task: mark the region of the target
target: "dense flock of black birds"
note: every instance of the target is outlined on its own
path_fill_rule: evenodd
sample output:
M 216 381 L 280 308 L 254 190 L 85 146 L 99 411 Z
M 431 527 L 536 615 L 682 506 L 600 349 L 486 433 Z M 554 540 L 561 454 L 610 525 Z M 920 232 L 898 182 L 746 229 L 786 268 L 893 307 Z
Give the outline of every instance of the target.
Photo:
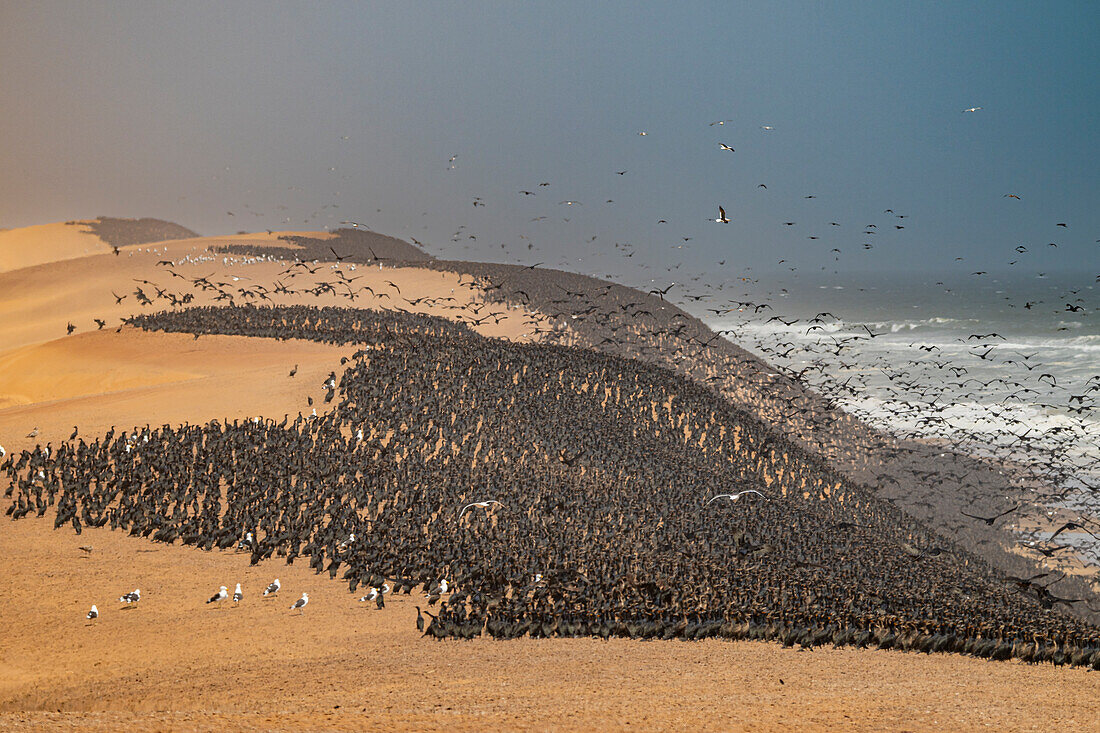
M 954 385 L 944 370 L 965 388 L 965 367 L 932 358 L 926 363 L 877 365 L 896 386 L 895 414 L 917 414 L 924 425 L 942 423 L 947 433 L 942 440 L 930 443 L 924 430 L 911 435 L 883 432 L 839 407 L 844 398 L 863 389 L 868 369 L 852 363 L 853 376 L 842 382 L 822 378 L 831 359 L 843 364 L 849 351 L 880 334 L 824 335 L 816 346 L 781 344 L 786 352 L 756 344 L 777 365 L 773 366 L 721 336 L 741 333 L 714 331 L 673 304 L 671 295 L 682 288 L 674 284 L 647 293 L 587 276 L 530 266 L 436 260 L 403 241 L 380 235 L 355 224 L 325 237 L 285 236 L 285 249 L 244 243 L 213 248 L 216 252 L 241 258 L 240 263 L 277 260 L 290 263 L 271 284 L 182 275 L 171 261 L 162 262 L 181 289 L 142 280 L 134 294 L 142 308 L 187 306 L 200 290 L 227 304 L 275 302 L 274 297 L 336 295 L 355 305 L 367 292 L 398 312 L 428 301 L 458 321 L 475 325 L 503 317 L 509 309 L 522 309 L 531 334 L 543 339 L 579 345 L 665 367 L 715 389 L 732 402 L 752 412 L 852 480 L 863 483 L 925 523 L 983 557 L 1004 572 L 1019 575 L 1064 568 L 1083 540 L 1067 538 L 1069 545 L 972 519 L 968 514 L 1001 514 L 1001 526 L 1044 511 L 1049 503 L 1066 500 L 1068 472 L 1076 468 L 1066 450 L 1083 436 L 1071 425 L 1048 431 L 1029 430 L 1025 423 L 1004 432 L 1014 451 L 1012 463 L 978 458 L 974 451 L 991 448 L 988 437 L 964 431 L 940 415 L 960 394 L 945 393 Z M 409 298 L 392 281 L 378 291 L 358 281 L 364 265 L 384 267 L 409 265 L 459 273 L 481 292 L 483 303 L 460 303 L 451 298 Z M 1100 374 L 1082 395 L 1071 395 L 1082 415 L 1092 411 Z M 1074 596 L 1100 599 L 1084 580 L 1072 575 L 1064 581 Z M 745 300 L 728 303 L 724 310 L 769 313 L 770 304 Z M 1100 532 L 1100 526 L 1090 514 L 1079 514 L 1080 539 Z M 824 312 L 806 323 L 808 334 L 836 318 Z M 798 370 L 783 365 L 800 356 L 812 362 Z M 317 280 L 310 285 L 296 284 L 304 274 Z M 1100 616 L 1074 609 L 1094 623 Z M 975 334 L 978 343 L 997 334 Z M 1027 400 L 1026 388 L 1015 398 Z M 712 293 L 687 297 L 710 298 Z
M 162 542 L 180 542 L 207 549 L 235 547 L 250 532 L 253 563 L 276 555 L 343 578 L 351 588 L 389 584 L 399 593 L 450 583 L 424 633 L 434 637 L 594 636 L 598 637 L 771 639 L 808 648 L 826 643 L 933 651 L 1100 667 L 1100 629 L 1062 610 L 1088 605 L 1052 573 L 1007 578 L 983 559 L 944 538 L 707 385 L 640 360 L 555 344 L 523 345 L 481 337 L 452 321 L 402 313 L 300 306 L 270 308 L 247 306 L 185 309 L 135 317 L 131 323 L 147 329 L 319 340 L 353 347 L 344 372 L 317 388 L 340 398 L 322 415 L 141 428 L 14 453 L 2 466 L 11 482 L 9 514 L 15 518 L 56 508 L 55 526 L 108 526 Z M 764 494 L 708 503 L 715 495 L 750 490 Z

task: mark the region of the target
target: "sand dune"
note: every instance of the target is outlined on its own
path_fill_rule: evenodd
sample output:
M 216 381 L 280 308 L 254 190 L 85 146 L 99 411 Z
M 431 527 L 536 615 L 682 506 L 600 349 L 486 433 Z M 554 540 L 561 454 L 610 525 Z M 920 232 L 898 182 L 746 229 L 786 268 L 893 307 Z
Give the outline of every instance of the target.
M 79 226 L 62 223 L 53 223 L 0 231 L 0 273 L 46 263 L 98 254 L 110 253 L 112 249 L 106 242 Z
M 959 656 L 825 649 L 803 653 L 768 643 L 607 641 L 587 639 L 428 642 L 414 628 L 416 596 L 390 598 L 383 613 L 349 595 L 345 584 L 313 573 L 304 560 L 287 567 L 279 558 L 250 568 L 247 555 L 157 544 L 104 529 L 56 530 L 48 518 L 7 522 L 0 533 L 0 728 L 67 729 L 363 729 L 395 726 L 423 730 L 650 728 L 705 730 L 874 729 L 1084 729 L 1093 724 L 1100 679 L 1086 671 L 977 660 Z M 172 268 L 188 278 L 205 276 L 241 287 L 279 282 L 283 264 L 211 253 L 208 247 L 242 241 L 242 237 L 198 238 L 125 246 L 119 255 L 88 234 L 41 260 L 24 251 L 21 259 L 0 260 L 0 440 L 10 451 L 67 438 L 75 423 L 86 438 L 131 426 L 308 413 L 307 398 L 321 398 L 320 383 L 350 349 L 311 342 L 157 333 L 117 327 L 122 317 L 167 308 L 165 299 L 142 308 L 132 295 L 135 289 L 196 292 L 157 261 L 191 259 Z M 273 296 L 278 303 L 391 307 L 454 318 L 460 312 L 440 304 L 406 302 L 422 296 L 456 299 L 450 305 L 478 302 L 481 294 L 452 272 L 360 266 L 345 273 L 376 290 L 352 304 L 338 294 Z M 475 328 L 484 335 L 520 340 L 534 339 L 526 310 L 517 309 Z M 240 608 L 210 608 L 203 601 L 220 586 L 240 581 L 247 595 Z M 137 609 L 120 610 L 114 598 L 138 586 L 145 598 Z M 276 575 L 284 582 L 283 598 L 263 602 L 259 592 Z M 304 618 L 286 608 L 303 589 L 313 598 Z M 327 263 L 317 274 L 295 279 L 295 289 L 334 277 Z M 286 247 L 278 234 L 258 234 L 250 241 Z M 103 618 L 88 625 L 83 613 L 96 602 Z M 197 293 L 192 306 L 214 303 L 209 293 Z M 37 438 L 22 437 L 37 426 Z
M 112 329 L 131 314 L 168 309 L 167 299 L 156 299 L 157 288 L 196 296 L 191 305 L 216 304 L 213 294 L 200 292 L 191 283 L 170 274 L 169 269 L 188 279 L 203 276 L 241 288 L 262 284 L 273 290 L 282 281 L 301 291 L 324 280 L 336 280 L 333 266 L 325 263 L 317 273 L 292 279 L 278 274 L 286 269 L 286 262 L 259 261 L 254 257 L 213 254 L 208 248 L 241 241 L 239 237 L 213 237 L 155 243 L 124 248 L 121 255 L 102 254 L 0 273 L 0 352 L 65 336 L 67 323 L 75 324 L 78 333 L 97 328 L 96 317 L 106 321 Z M 339 293 L 283 295 L 271 293 L 273 304 L 336 305 L 375 308 L 403 308 L 412 312 L 456 318 L 458 311 L 425 303 L 414 305 L 403 300 L 421 297 L 456 298 L 445 305 L 460 306 L 481 300 L 481 293 L 454 274 L 407 267 L 372 267 L 359 265 L 343 268 L 347 276 L 360 278 L 356 284 L 369 286 L 382 295 L 364 292 L 353 302 Z M 515 310 L 499 321 L 490 321 L 474 328 L 483 335 L 513 339 L 530 338 L 531 328 L 523 323 L 524 310 Z M 252 235 L 254 244 L 267 242 L 281 247 L 287 245 L 275 235 Z M 139 306 L 133 293 L 139 287 L 155 300 L 152 306 Z M 158 261 L 179 260 L 175 267 L 157 266 Z M 120 304 L 112 293 L 125 298 Z
M 157 290 L 194 295 L 192 306 L 219 302 L 182 278 L 206 277 L 239 288 L 288 282 L 293 289 L 304 290 L 336 277 L 332 265 L 293 279 L 280 275 L 286 262 L 212 253 L 209 248 L 247 241 L 252 245 L 288 246 L 283 233 L 176 240 L 123 247 L 118 257 L 104 244 L 104 252 L 0 272 L 0 443 L 14 450 L 36 442 L 22 437 L 38 426 L 41 441 L 67 438 L 75 422 L 89 435 L 110 427 L 255 416 L 277 417 L 309 411 L 307 396 L 321 397 L 318 385 L 347 352 L 311 342 L 290 343 L 219 336 L 194 340 L 191 336 L 144 333 L 119 326 L 128 316 L 170 308 L 167 298 L 157 298 Z M 352 303 L 340 293 L 272 295 L 272 303 L 395 308 L 452 318 L 464 313 L 460 307 L 480 301 L 480 292 L 457 275 L 410 267 L 367 267 L 344 267 L 345 274 L 378 293 L 364 292 Z M 516 340 L 534 340 L 530 317 L 546 324 L 548 318 L 519 308 L 474 327 L 483 335 Z M 290 368 L 300 362 L 299 379 L 269 393 L 262 388 L 281 384 Z M 155 302 L 140 306 L 134 294 L 139 287 Z M 179 262 L 173 268 L 156 264 L 168 260 Z M 410 302 L 424 297 L 450 300 Z M 77 330 L 67 336 L 70 322 Z
M 10 230 L 0 228 L 0 273 L 47 263 L 111 252 L 117 247 L 196 236 L 194 232 L 176 224 L 156 219 L 127 219 L 107 217 L 99 217 L 91 220 L 80 220 L 32 226 Z
M 120 333 L 100 332 L 60 339 L 47 344 L 28 347 L 0 357 L 0 431 L 5 447 L 16 450 L 68 438 L 75 424 L 89 439 L 115 426 L 126 430 L 136 425 L 194 423 L 226 418 L 241 419 L 257 416 L 281 418 L 285 414 L 308 413 L 307 396 L 316 398 L 318 413 L 323 412 L 321 383 L 329 372 L 340 369 L 339 359 L 350 350 L 312 342 L 293 342 L 215 335 L 195 340 L 190 335 L 153 333 L 127 328 Z M 34 440 L 24 437 L 35 427 L 40 432 Z M 287 375 L 296 364 L 299 370 L 293 379 Z

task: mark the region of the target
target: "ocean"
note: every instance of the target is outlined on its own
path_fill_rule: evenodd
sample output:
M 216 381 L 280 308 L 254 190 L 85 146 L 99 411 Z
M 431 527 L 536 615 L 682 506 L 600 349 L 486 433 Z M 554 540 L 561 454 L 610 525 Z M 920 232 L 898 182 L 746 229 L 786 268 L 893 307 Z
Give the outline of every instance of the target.
M 728 338 L 805 381 L 846 410 L 881 428 L 908 438 L 949 440 L 974 453 L 1010 458 L 1069 490 L 1059 503 L 1100 516 L 1100 430 L 1100 289 L 1095 274 L 1064 273 L 1042 277 L 916 274 L 837 275 L 832 278 L 763 278 L 747 287 L 742 298 L 728 303 L 717 295 L 685 306 L 715 330 L 724 330 Z M 756 311 L 761 302 L 771 307 Z

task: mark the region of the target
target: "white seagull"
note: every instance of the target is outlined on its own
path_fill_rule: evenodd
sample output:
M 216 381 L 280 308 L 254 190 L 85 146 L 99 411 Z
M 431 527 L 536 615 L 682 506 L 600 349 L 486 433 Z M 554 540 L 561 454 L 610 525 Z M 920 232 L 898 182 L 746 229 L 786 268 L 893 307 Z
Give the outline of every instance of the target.
M 305 612 L 303 610 L 309 601 L 308 594 L 309 593 L 303 592 L 302 596 L 290 607 L 290 610 L 299 610 L 300 615 Z
M 277 578 L 264 590 L 263 595 L 264 597 L 273 596 L 277 594 L 281 586 L 280 582 L 278 578 Z
M 713 497 L 707 502 L 705 506 L 708 505 L 714 501 L 720 499 L 727 499 L 734 503 L 736 501 L 742 496 L 746 494 L 756 494 L 767 500 L 766 496 L 760 492 L 754 489 L 750 489 L 737 493 L 720 494 Z
M 488 501 L 475 502 L 465 505 L 461 511 L 458 519 L 460 520 L 466 511 L 473 507 L 488 508 L 492 505 L 504 506 L 501 502 L 494 500 L 486 500 Z
M 731 147 L 724 143 L 719 143 L 720 149 L 725 151 L 734 152 L 735 152 L 735 149 Z
M 98 618 L 99 613 L 96 605 L 94 603 L 86 616 L 87 619 L 94 619 Z
M 391 587 L 387 582 L 380 587 L 372 587 L 369 593 L 358 600 L 361 602 L 365 602 L 374 600 L 379 596 L 390 592 Z
M 235 589 L 233 596 L 233 600 L 234 604 L 238 604 L 243 598 L 243 594 L 240 583 L 237 583 Z
M 225 586 L 221 586 L 218 592 L 208 599 L 207 604 L 218 602 L 225 600 L 228 596 L 227 587 Z
M 728 224 L 730 220 L 729 220 L 723 207 L 719 205 L 719 217 L 713 220 L 714 222 Z
M 131 604 L 139 602 L 141 597 L 141 593 L 140 589 L 135 589 L 135 590 L 118 598 L 119 601 L 127 604 Z
M 976 106 L 976 107 L 967 108 L 962 111 L 964 113 L 970 113 L 978 111 L 984 109 L 980 106 Z

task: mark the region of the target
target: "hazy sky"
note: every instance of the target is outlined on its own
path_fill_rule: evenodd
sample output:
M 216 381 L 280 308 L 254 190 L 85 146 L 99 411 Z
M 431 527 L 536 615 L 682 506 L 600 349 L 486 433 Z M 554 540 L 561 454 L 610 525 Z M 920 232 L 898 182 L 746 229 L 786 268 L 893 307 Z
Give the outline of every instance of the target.
M 1016 2 L 664 3 L 522 3 L 20 2 L 0 1 L 0 228 L 99 215 L 161 217 L 210 235 L 268 228 L 318 229 L 348 218 L 393 235 L 418 238 L 439 256 L 547 263 L 575 270 L 674 279 L 682 273 L 800 268 L 852 271 L 912 267 L 953 269 L 1100 270 L 1100 4 Z M 732 223 L 714 223 L 721 204 Z

